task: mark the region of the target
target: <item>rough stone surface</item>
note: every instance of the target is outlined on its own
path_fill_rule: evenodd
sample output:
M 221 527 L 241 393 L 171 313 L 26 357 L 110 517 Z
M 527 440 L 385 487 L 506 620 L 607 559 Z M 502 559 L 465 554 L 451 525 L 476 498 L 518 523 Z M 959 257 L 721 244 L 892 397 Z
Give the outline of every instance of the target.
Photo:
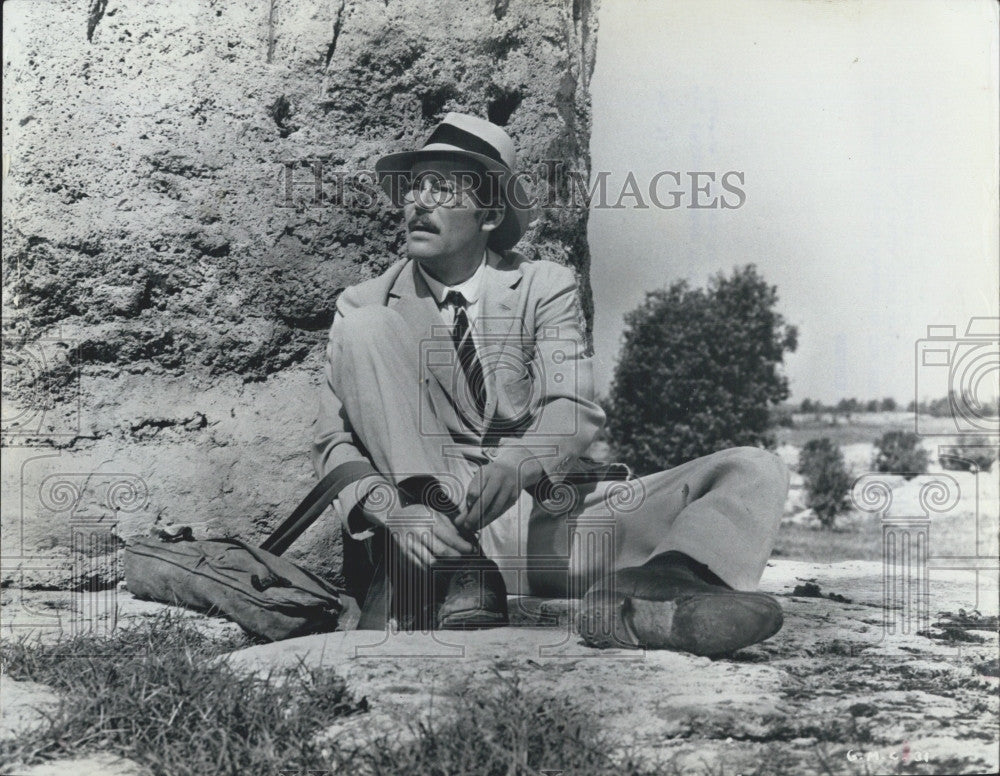
M 712 660 L 669 651 L 613 652 L 589 649 L 566 627 L 500 629 L 464 633 L 395 635 L 353 631 L 250 648 L 233 654 L 231 659 L 251 669 L 264 670 L 300 660 L 337 669 L 355 692 L 373 702 L 371 718 L 344 721 L 327 735 L 361 741 L 375 731 L 405 730 L 408 722 L 447 710 L 449 694 L 465 680 L 488 682 L 518 674 L 529 687 L 572 699 L 593 710 L 621 747 L 669 759 L 688 769 L 716 763 L 728 768 L 779 756 L 799 765 L 801 773 L 852 772 L 846 759 L 848 750 L 900 755 L 904 747 L 929 758 L 928 773 L 989 771 L 998 767 L 997 636 L 995 621 L 984 630 L 962 630 L 983 642 L 942 641 L 951 618 L 938 613 L 977 609 L 984 615 L 996 615 L 996 580 L 969 572 L 942 571 L 931 574 L 929 635 L 884 630 L 903 613 L 882 607 L 882 565 L 868 562 L 827 565 L 774 560 L 765 573 L 761 588 L 779 596 L 786 615 L 784 628 L 772 639 L 726 659 Z M 797 586 L 814 581 L 823 597 L 830 592 L 849 598 L 851 603 L 793 594 Z M 567 602 L 549 602 L 557 610 Z
M 44 723 L 46 711 L 58 706 L 58 696 L 47 686 L 36 682 L 15 680 L 4 674 L 0 674 L 0 740 L 15 739 L 21 732 Z
M 312 477 L 306 451 L 323 340 L 341 289 L 379 273 L 398 257 L 402 244 L 399 218 L 368 184 L 349 185 L 338 202 L 334 173 L 368 171 L 382 153 L 420 145 L 432 126 L 451 109 L 475 113 L 507 126 L 522 151 L 522 169 L 535 173 L 540 160 L 554 159 L 587 177 L 590 122 L 589 79 L 594 63 L 597 11 L 595 2 L 348 0 L 89 3 L 57 1 L 4 5 L 4 163 L 3 218 L 5 386 L 3 492 L 4 583 L 42 586 L 110 585 L 116 540 L 162 519 L 204 526 L 207 532 L 260 539 L 304 492 Z M 589 316 L 590 307 L 585 209 L 545 208 L 519 248 L 528 254 L 575 267 Z M 337 568 L 339 538 L 329 523 L 297 548 L 321 572 Z M 79 568 L 70 551 L 81 546 L 105 559 Z M 565 178 L 540 181 L 537 195 L 564 194 Z M 313 168 L 306 162 L 324 165 L 324 195 L 316 201 Z M 71 522 L 100 523 L 74 538 Z M 286 197 L 286 170 L 291 170 L 291 199 Z
M 528 689 L 570 698 L 594 712 L 623 749 L 633 747 L 651 758 L 674 758 L 682 772 L 698 772 L 706 766 L 750 770 L 777 757 L 797 773 L 864 773 L 864 765 L 848 761 L 848 752 L 877 753 L 886 763 L 908 751 L 917 773 L 974 773 L 995 771 L 998 764 L 998 632 L 998 591 L 995 573 L 931 568 L 926 627 L 912 622 L 903 628 L 905 609 L 884 606 L 884 571 L 880 563 L 857 561 L 831 565 L 774 559 L 765 571 L 761 589 L 778 596 L 785 613 L 785 626 L 775 637 L 728 658 L 713 660 L 667 651 L 604 651 L 585 648 L 570 627 L 575 601 L 528 599 L 511 601 L 522 627 L 460 633 L 397 635 L 357 631 L 302 638 L 238 651 L 228 658 L 245 669 L 265 671 L 299 662 L 329 667 L 345 677 L 352 692 L 369 699 L 371 713 L 347 719 L 324 734 L 343 743 L 362 743 L 381 733 L 414 734 L 409 725 L 436 713 L 447 714 L 449 699 L 464 682 L 497 682 L 517 675 Z M 33 632 L 48 639 L 67 627 L 72 611 L 97 612 L 108 604 L 91 593 L 5 591 L 2 636 Z M 135 600 L 123 592 L 116 600 L 119 626 L 163 611 L 163 606 Z M 191 613 L 192 618 L 220 636 L 232 635 L 231 624 Z M 97 629 L 108 627 L 109 620 L 96 615 L 88 622 Z M 869 773 L 889 771 L 869 763 Z
M 150 776 L 151 772 L 146 768 L 133 761 L 110 754 L 97 754 L 90 756 L 52 761 L 18 770 L 14 776 Z

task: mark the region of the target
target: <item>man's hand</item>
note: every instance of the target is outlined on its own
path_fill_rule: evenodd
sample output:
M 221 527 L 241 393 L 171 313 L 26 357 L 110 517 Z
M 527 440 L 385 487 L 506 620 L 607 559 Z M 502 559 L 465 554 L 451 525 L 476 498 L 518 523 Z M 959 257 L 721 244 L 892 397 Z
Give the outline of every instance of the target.
M 412 505 L 407 507 L 398 508 L 386 522 L 386 527 L 403 554 L 419 568 L 426 569 L 432 566 L 437 558 L 446 557 L 457 557 L 475 552 L 474 547 L 459 535 L 458 531 L 447 516 L 420 505 Z
M 465 509 L 455 520 L 455 526 L 462 532 L 470 533 L 480 530 L 500 517 L 517 501 L 520 491 L 534 484 L 541 478 L 543 471 L 539 462 L 530 452 L 526 451 L 520 456 L 507 454 L 503 459 L 498 459 L 480 468 L 470 484 L 467 493 Z
M 386 481 L 374 486 L 359 504 L 365 520 L 370 524 L 384 528 L 389 532 L 404 555 L 421 569 L 428 569 L 438 557 L 456 557 L 474 552 L 474 546 L 461 537 L 450 519 L 445 515 L 418 504 L 403 507 L 389 494 L 396 489 Z

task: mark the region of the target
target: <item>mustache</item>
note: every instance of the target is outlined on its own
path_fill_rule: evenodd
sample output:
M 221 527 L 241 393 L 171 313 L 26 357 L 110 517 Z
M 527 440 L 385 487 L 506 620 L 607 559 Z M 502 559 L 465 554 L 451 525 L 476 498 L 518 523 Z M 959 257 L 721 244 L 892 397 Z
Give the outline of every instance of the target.
M 435 233 L 439 232 L 438 228 L 432 223 L 424 217 L 417 217 L 410 220 L 407 224 L 408 231 L 423 230 Z

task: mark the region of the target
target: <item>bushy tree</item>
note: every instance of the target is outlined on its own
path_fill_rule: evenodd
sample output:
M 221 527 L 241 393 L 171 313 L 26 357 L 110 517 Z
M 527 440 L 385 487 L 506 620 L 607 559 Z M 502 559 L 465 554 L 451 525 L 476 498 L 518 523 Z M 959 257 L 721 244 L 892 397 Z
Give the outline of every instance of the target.
M 889 431 L 876 441 L 875 458 L 872 465 L 875 471 L 902 475 L 907 479 L 926 472 L 929 460 L 929 453 L 919 445 L 919 437 L 912 432 L 898 431 Z
M 807 506 L 813 510 L 824 528 L 833 528 L 836 516 L 848 508 L 848 492 L 851 485 L 851 477 L 846 468 L 843 454 L 838 445 L 829 438 L 810 439 L 800 451 L 798 469 L 804 478 L 807 495 Z
M 617 455 L 640 474 L 664 469 L 731 446 L 774 444 L 769 429 L 770 408 L 788 397 L 787 379 L 779 370 L 785 353 L 794 351 L 798 334 L 775 310 L 778 299 L 776 287 L 768 285 L 753 265 L 735 269 L 729 277 L 719 274 L 710 280 L 707 289 L 692 289 L 684 280 L 647 294 L 644 304 L 626 315 L 624 340 L 610 393 L 609 426 Z
M 770 427 L 774 428 L 778 427 L 783 428 L 793 428 L 795 425 L 793 414 L 790 408 L 783 406 L 773 407 L 770 411 L 770 419 L 769 423 Z
M 887 412 L 893 412 L 897 410 L 897 404 L 895 400 L 891 397 L 885 397 L 881 402 L 881 410 Z
M 840 400 L 835 407 L 836 412 L 845 416 L 847 420 L 850 420 L 852 414 L 862 411 L 863 406 L 859 400 L 853 397 L 849 399 L 845 398 Z

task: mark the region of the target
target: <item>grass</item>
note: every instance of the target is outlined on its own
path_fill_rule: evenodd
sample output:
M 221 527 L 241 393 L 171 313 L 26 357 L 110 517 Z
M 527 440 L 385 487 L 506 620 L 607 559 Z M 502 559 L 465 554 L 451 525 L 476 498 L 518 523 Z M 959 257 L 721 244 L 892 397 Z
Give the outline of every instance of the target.
M 301 665 L 265 676 L 240 672 L 218 656 L 246 644 L 242 639 L 214 641 L 200 632 L 190 619 L 168 611 L 144 624 L 116 631 L 112 637 L 76 637 L 48 645 L 23 639 L 0 645 L 1 668 L 13 679 L 40 682 L 53 688 L 62 700 L 43 725 L 16 739 L 0 742 L 0 773 L 12 767 L 100 752 L 117 754 L 146 766 L 156 776 L 223 774 L 250 776 L 288 772 L 449 775 L 459 773 L 491 775 L 536 774 L 546 767 L 584 776 L 611 773 L 651 776 L 661 771 L 614 753 L 619 750 L 600 730 L 597 714 L 561 698 L 525 689 L 519 678 L 494 671 L 493 681 L 471 681 L 450 691 L 454 706 L 441 716 L 410 722 L 410 738 L 377 736 L 362 748 L 347 749 L 319 734 L 346 716 L 367 712 L 367 700 L 353 698 L 336 672 Z
M 276 774 L 280 768 L 321 768 L 325 765 L 314 734 L 335 719 L 365 710 L 367 704 L 352 699 L 340 677 L 300 667 L 269 677 L 241 674 L 214 657 L 246 643 L 213 641 L 183 617 L 169 612 L 144 624 L 115 632 L 113 637 L 77 637 L 46 645 L 20 640 L 0 646 L 3 671 L 14 679 L 41 682 L 56 690 L 62 701 L 43 726 L 17 739 L 0 743 L 0 764 L 26 764 L 96 752 L 112 752 L 144 764 L 157 776 L 190 776 L 207 774 Z
M 776 728 L 760 736 L 764 751 L 739 751 L 693 763 L 674 756 L 654 761 L 626 749 L 605 730 L 596 710 L 525 684 L 517 672 L 494 666 L 491 674 L 477 674 L 446 690 L 439 714 L 409 721 L 404 730 L 391 735 L 374 731 L 364 742 L 352 746 L 350 737 L 324 731 L 349 717 L 367 712 L 367 700 L 353 698 L 335 671 L 302 666 L 264 676 L 239 672 L 218 656 L 245 643 L 243 639 L 214 640 L 200 632 L 191 619 L 169 611 L 147 623 L 116 631 L 111 638 L 76 637 L 48 645 L 22 640 L 0 645 L 3 670 L 14 679 L 42 682 L 57 690 L 63 701 L 46 723 L 14 741 L 0 742 L 0 772 L 9 773 L 12 767 L 100 752 L 130 758 L 156 775 L 223 774 L 246 776 L 349 773 L 370 776 L 475 774 L 479 776 L 536 776 L 546 772 L 587 776 L 622 775 L 783 776 L 805 773 L 861 772 L 831 759 L 834 768 L 820 766 L 825 738 L 819 737 L 816 751 L 789 751 L 783 729 Z M 691 733 L 700 736 L 708 733 L 697 723 Z M 359 730 L 366 731 L 367 720 L 358 719 Z
M 827 530 L 815 525 L 783 524 L 780 528 L 772 555 L 777 558 L 811 561 L 821 563 L 834 563 L 849 560 L 880 560 L 882 556 L 882 528 L 878 519 L 857 520 L 850 527 Z
M 877 517 L 854 512 L 839 516 L 837 526 L 831 530 L 822 529 L 818 522 L 804 524 L 785 522 L 779 530 L 773 553 L 773 557 L 824 563 L 832 563 L 853 560 L 881 560 L 883 551 L 883 525 Z M 1000 515 L 985 510 L 979 515 L 934 515 L 931 519 L 929 531 L 933 557 L 988 555 L 996 555 L 998 551 L 997 537 L 1000 526 Z M 978 542 L 976 527 L 977 518 L 979 523 Z
M 405 729 L 392 735 L 373 731 L 365 743 L 353 746 L 349 737 L 324 731 L 351 716 L 367 712 L 367 700 L 353 698 L 335 671 L 302 666 L 266 675 L 240 673 L 219 655 L 246 644 L 242 639 L 211 640 L 188 618 L 169 611 L 143 624 L 116 631 L 112 637 L 76 637 L 48 645 L 23 639 L 0 645 L 2 668 L 13 679 L 40 682 L 53 688 L 62 699 L 45 724 L 0 745 L 0 773 L 11 773 L 13 768 L 101 752 L 124 757 L 143 765 L 155 776 L 223 775 L 268 776 L 283 773 L 348 773 L 370 776 L 475 774 L 479 776 L 537 776 L 545 771 L 579 776 L 679 774 L 777 776 L 803 773 L 801 758 L 778 750 L 762 759 L 745 752 L 699 765 L 678 765 L 676 758 L 653 761 L 628 750 L 606 732 L 595 709 L 525 685 L 518 673 L 494 666 L 491 676 L 476 675 L 448 689 L 439 714 L 409 721 Z
M 428 774 L 432 776 L 450 776 L 454 774 L 482 774 L 486 776 L 533 775 L 547 770 L 582 776 L 603 776 L 609 773 L 637 776 L 652 776 L 663 771 L 662 767 L 653 768 L 632 756 L 616 755 L 617 745 L 600 729 L 597 714 L 564 698 L 525 688 L 517 673 L 510 677 L 494 669 L 492 681 L 468 680 L 452 690 L 455 704 L 442 720 L 434 718 L 412 724 L 413 739 L 402 746 L 384 738 L 350 759 L 349 772 L 388 776 L 396 774 Z

